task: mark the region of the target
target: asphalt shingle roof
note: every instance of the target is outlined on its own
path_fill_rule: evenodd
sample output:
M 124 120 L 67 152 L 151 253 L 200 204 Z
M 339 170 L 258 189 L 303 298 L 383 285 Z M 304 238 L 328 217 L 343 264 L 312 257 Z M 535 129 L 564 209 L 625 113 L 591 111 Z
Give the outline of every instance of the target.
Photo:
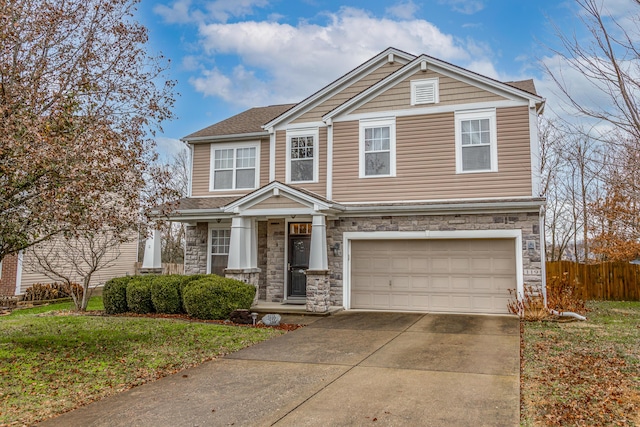
M 186 136 L 184 139 L 231 135 L 261 132 L 265 131 L 261 126 L 293 107 L 295 104 L 283 104 L 281 105 L 275 105 L 264 107 L 258 107 L 252 108 L 236 115 Z
M 527 79 L 529 80 L 517 81 L 505 82 L 505 84 L 512 86 L 516 88 L 535 95 L 538 95 L 536 91 L 536 90 L 533 79 Z

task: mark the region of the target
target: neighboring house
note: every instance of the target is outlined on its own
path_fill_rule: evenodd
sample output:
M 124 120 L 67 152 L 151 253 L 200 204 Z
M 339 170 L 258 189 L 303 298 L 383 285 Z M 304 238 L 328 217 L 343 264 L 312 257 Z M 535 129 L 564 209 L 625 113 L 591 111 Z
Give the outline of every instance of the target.
M 36 262 L 29 254 L 29 250 L 25 251 L 21 251 L 18 255 L 10 255 L 5 257 L 0 264 L 0 296 L 11 296 L 24 294 L 27 288 L 36 283 L 51 283 L 55 281 L 43 274 L 35 272 Z M 137 260 L 138 242 L 137 239 L 124 243 L 119 246 L 119 255 L 109 266 L 94 273 L 91 281 L 90 286 L 96 286 L 103 283 L 112 278 L 122 276 L 135 274 L 135 263 Z M 77 282 L 81 282 L 80 277 Z
M 539 196 L 538 118 L 545 100 L 536 94 L 532 80 L 503 83 L 426 55 L 415 56 L 391 47 L 299 103 L 251 109 L 185 137 L 193 155 L 189 197 L 181 199 L 171 219 L 188 223 L 185 257 L 185 273 L 221 273 L 258 286 L 260 301 L 304 303 L 309 311 L 327 311 L 330 305 L 353 309 L 478 313 L 506 313 L 511 288 L 522 293 L 525 283 L 543 287 L 542 209 L 545 200 Z

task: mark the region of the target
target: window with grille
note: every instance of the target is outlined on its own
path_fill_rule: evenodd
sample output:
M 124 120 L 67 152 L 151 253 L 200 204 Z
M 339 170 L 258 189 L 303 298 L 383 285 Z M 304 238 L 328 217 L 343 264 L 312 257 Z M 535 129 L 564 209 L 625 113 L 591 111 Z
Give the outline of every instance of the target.
M 458 173 L 477 172 L 486 172 L 497 171 L 497 148 L 495 124 L 495 110 L 485 110 L 481 111 L 456 113 L 456 160 Z

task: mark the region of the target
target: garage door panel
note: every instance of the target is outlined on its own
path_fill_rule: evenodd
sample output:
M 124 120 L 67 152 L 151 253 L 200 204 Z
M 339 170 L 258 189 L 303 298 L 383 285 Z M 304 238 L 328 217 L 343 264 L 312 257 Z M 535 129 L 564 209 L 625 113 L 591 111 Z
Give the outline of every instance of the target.
M 358 308 L 451 312 L 506 313 L 509 296 L 508 290 L 516 286 L 515 245 L 512 239 L 417 240 L 380 240 L 352 241 L 351 252 L 351 307 Z

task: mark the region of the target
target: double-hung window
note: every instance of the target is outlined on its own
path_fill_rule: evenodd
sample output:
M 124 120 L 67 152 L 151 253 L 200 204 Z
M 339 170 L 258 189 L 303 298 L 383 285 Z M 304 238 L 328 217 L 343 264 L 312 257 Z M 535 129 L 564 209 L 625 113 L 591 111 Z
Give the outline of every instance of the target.
M 465 112 L 458 112 L 455 114 L 456 156 L 456 167 L 457 173 L 493 172 L 498 170 L 497 159 L 496 116 L 495 109 L 489 110 L 481 110 Z
M 395 166 L 396 155 L 395 150 L 395 118 L 388 119 L 360 120 L 360 161 L 359 174 L 360 178 L 371 177 L 384 177 L 395 176 L 396 171 Z
M 230 229 L 216 228 L 210 228 L 209 231 L 209 250 L 210 254 L 209 273 L 224 276 L 224 271 L 227 267 L 229 250 L 230 236 Z
M 243 189 L 252 189 L 257 188 L 259 149 L 257 144 L 229 145 L 220 145 L 212 144 L 211 151 L 212 162 L 211 165 L 211 179 L 210 186 L 212 191 Z
M 317 128 L 311 129 L 303 129 L 287 130 L 287 183 L 306 183 L 318 181 L 318 145 L 319 133 Z

